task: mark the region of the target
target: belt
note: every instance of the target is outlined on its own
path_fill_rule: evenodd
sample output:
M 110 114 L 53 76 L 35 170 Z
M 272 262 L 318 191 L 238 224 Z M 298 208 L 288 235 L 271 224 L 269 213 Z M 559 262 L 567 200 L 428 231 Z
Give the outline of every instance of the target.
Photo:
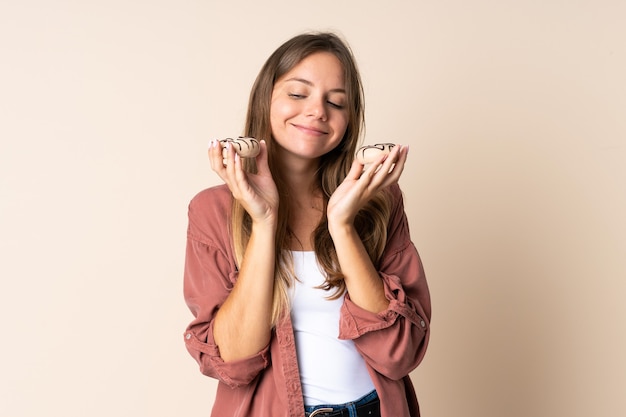
M 355 407 L 358 417 L 380 417 L 380 402 L 378 397 L 366 403 Z M 350 416 L 348 408 L 343 407 L 339 409 L 327 408 L 319 408 L 310 413 L 306 412 L 306 417 L 348 417 Z

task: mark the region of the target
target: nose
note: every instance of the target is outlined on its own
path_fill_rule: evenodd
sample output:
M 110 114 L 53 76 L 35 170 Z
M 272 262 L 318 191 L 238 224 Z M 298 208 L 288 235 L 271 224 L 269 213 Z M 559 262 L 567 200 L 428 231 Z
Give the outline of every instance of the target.
M 325 103 L 324 100 L 311 98 L 308 103 L 306 110 L 306 115 L 314 118 L 319 120 L 326 121 L 327 116 Z

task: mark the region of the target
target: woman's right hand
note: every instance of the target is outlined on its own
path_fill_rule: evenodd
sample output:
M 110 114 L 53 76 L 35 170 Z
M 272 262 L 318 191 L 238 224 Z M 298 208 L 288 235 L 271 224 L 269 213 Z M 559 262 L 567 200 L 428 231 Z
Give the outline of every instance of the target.
M 233 196 L 243 207 L 251 217 L 253 223 L 251 233 L 242 258 L 236 282 L 216 314 L 213 326 L 215 343 L 218 345 L 221 358 L 226 362 L 244 359 L 258 353 L 269 343 L 271 336 L 271 317 L 274 281 L 275 251 L 275 234 L 278 216 L 278 192 L 269 168 L 267 148 L 264 141 L 260 141 L 260 151 L 256 158 L 257 174 L 244 171 L 240 157 L 236 153 L 232 145 L 223 152 L 219 141 L 212 141 L 208 151 L 211 167 L 229 188 Z
M 211 167 L 229 188 L 234 198 L 239 201 L 251 217 L 253 223 L 275 224 L 278 210 L 279 199 L 277 189 L 269 168 L 266 141 L 260 140 L 260 151 L 256 159 L 257 173 L 253 174 L 245 171 L 242 166 L 241 159 L 232 146 L 226 147 L 226 153 L 224 157 L 222 147 L 218 140 L 212 140 L 208 152 Z

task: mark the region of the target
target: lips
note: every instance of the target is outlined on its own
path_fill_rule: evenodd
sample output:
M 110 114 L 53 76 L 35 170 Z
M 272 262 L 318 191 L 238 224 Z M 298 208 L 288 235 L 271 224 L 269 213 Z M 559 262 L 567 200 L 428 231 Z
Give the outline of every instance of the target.
M 299 130 L 309 134 L 318 135 L 323 135 L 328 134 L 328 132 L 320 128 L 312 126 L 307 126 L 303 125 L 293 124 L 293 126 Z

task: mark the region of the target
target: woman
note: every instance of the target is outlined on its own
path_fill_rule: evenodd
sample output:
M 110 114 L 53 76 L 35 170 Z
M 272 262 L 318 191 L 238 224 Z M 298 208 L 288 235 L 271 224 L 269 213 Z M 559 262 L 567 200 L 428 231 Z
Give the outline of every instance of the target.
M 259 156 L 244 160 L 229 146 L 224 157 L 218 141 L 211 142 L 208 153 L 212 168 L 226 184 L 200 192 L 190 203 L 184 286 L 185 300 L 195 317 L 184 334 L 187 349 L 199 364 L 202 373 L 219 380 L 212 416 L 380 416 L 387 417 L 420 416 L 417 401 L 408 373 L 423 359 L 429 338 L 430 298 L 419 255 L 411 241 L 398 182 L 407 157 L 407 146 L 395 146 L 389 155 L 379 157 L 368 169 L 354 159 L 363 123 L 362 85 L 351 51 L 335 34 L 325 33 L 297 35 L 278 48 L 263 66 L 252 89 L 244 134 L 261 140 Z

